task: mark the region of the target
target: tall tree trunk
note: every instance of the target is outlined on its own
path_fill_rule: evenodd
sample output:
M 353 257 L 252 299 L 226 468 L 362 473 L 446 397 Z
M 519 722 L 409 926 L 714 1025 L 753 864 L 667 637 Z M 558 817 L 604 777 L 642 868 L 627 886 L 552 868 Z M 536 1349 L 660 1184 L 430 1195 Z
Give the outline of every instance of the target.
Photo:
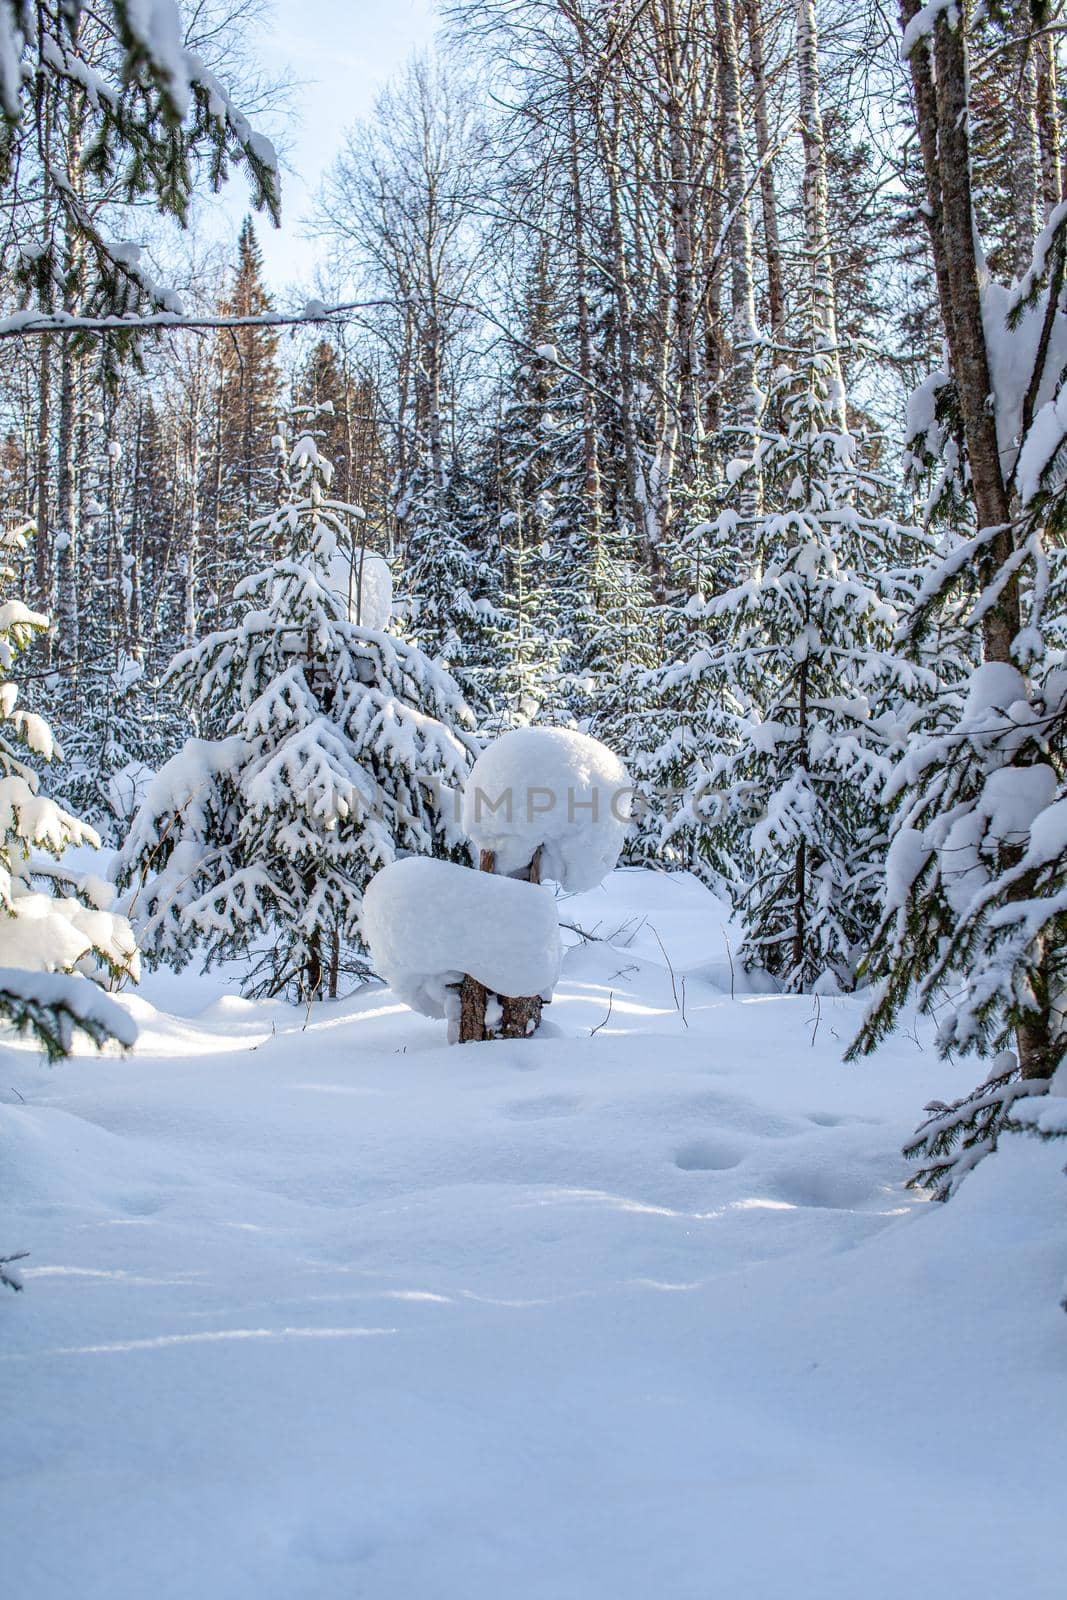
M 662 558 L 657 531 L 653 528 L 648 493 L 638 444 L 634 328 L 634 313 L 622 213 L 620 156 L 622 115 L 618 95 L 614 95 L 609 121 L 598 103 L 597 118 L 609 207 L 612 275 L 616 313 L 615 329 L 618 351 L 619 416 L 627 507 L 647 570 L 658 595 L 662 585 Z
M 593 391 L 594 360 L 589 292 L 585 209 L 580 166 L 576 106 L 576 92 L 571 64 L 567 61 L 568 130 L 569 136 L 568 155 L 578 338 L 578 356 L 580 376 L 583 454 L 583 498 L 587 530 L 594 546 L 598 543 L 601 530 L 602 498 L 595 399 Z
M 79 475 L 80 465 L 77 460 L 79 370 L 80 358 L 72 353 L 70 337 L 65 337 L 62 344 L 59 385 L 57 504 L 58 533 L 56 542 L 59 550 L 56 613 L 57 637 L 56 652 L 58 659 L 70 665 L 72 690 L 77 694 L 77 669 L 80 658 L 79 623 Z
M 828 190 L 825 137 L 821 113 L 814 0 L 798 0 L 797 25 L 797 51 L 801 128 L 804 156 L 803 201 L 805 225 L 805 246 L 810 287 L 810 328 L 815 352 L 819 356 L 828 391 L 829 409 L 837 427 L 844 431 L 847 425 L 844 388 L 837 334 L 836 301 L 828 221 Z
M 761 0 L 744 0 L 749 48 L 749 63 L 753 86 L 753 116 L 757 158 L 760 164 L 760 186 L 764 250 L 767 277 L 768 311 L 771 335 L 775 342 L 779 341 L 784 330 L 786 309 L 778 215 L 767 105 L 767 89 Z
M 723 225 L 723 149 L 726 139 L 720 136 L 716 141 L 709 181 L 711 193 L 707 232 L 714 255 L 709 261 L 702 299 L 703 343 L 701 380 L 705 439 L 704 468 L 711 481 L 716 483 L 721 476 L 721 449 L 720 432 L 722 417 L 721 391 L 724 360 L 724 333 L 722 308 L 724 273 L 723 253 L 718 247 Z M 722 105 L 719 96 L 718 121 L 721 135 Z
M 678 464 L 682 485 L 692 485 L 702 432 L 697 390 L 696 329 L 696 302 L 693 255 L 695 191 L 694 156 L 706 137 L 702 108 L 696 103 L 687 77 L 676 0 L 664 0 L 660 51 L 663 76 L 670 180 L 668 198 L 672 251 L 674 318 L 673 356 L 677 388 Z
M 1030 266 L 1034 244 L 1042 221 L 1041 164 L 1038 123 L 1038 80 L 1036 52 L 1029 39 L 1033 24 L 1032 0 L 1014 0 L 1014 33 L 1019 41 L 1011 95 L 1008 100 L 1011 123 L 1011 172 L 1010 179 L 1014 227 L 1013 270 L 1016 278 L 1021 278 Z
M 943 12 L 934 23 L 933 49 L 934 63 L 933 97 L 916 98 L 919 115 L 936 115 L 935 125 L 922 136 L 937 152 L 937 176 L 947 305 L 942 305 L 954 378 L 956 382 L 979 527 L 990 535 L 979 563 L 979 580 L 985 588 L 1012 557 L 1009 499 L 1000 461 L 995 414 L 989 403 L 992 385 L 983 323 L 970 177 L 970 151 L 965 42 L 963 26 L 951 27 Z M 1009 580 L 982 619 L 983 656 L 990 661 L 1010 661 L 1012 642 L 1019 629 L 1020 613 L 1017 581 Z M 918 9 L 915 0 L 903 0 L 905 21 Z M 929 48 L 923 40 L 912 53 L 913 70 L 916 56 Z
M 969 116 L 965 24 L 958 16 L 953 27 L 943 12 L 933 22 L 933 74 L 930 70 L 928 38 L 921 39 L 911 51 L 911 70 L 928 186 L 929 217 L 950 358 L 957 389 L 978 524 L 987 537 L 977 563 L 979 583 L 986 590 L 1005 570 L 1014 552 L 1009 495 L 1000 462 L 988 356 L 982 314 L 976 238 L 970 182 Z M 1004 580 L 982 618 L 983 660 L 1007 663 L 1021 622 L 1017 579 Z M 1047 1000 L 1016 1031 L 1020 1070 L 1024 1078 L 1044 1079 L 1054 1053 L 1051 1016 Z M 918 13 L 920 0 L 901 0 L 901 16 L 905 27 Z M 1024 899 L 1030 887 L 1020 882 L 1016 892 Z
M 1063 197 L 1063 182 L 1058 85 L 1054 35 L 1046 32 L 1038 35 L 1033 42 L 1036 59 L 1036 115 L 1039 141 L 1043 216 L 1046 220 Z
M 751 226 L 743 160 L 743 135 L 736 25 L 732 0 L 713 0 L 720 56 L 720 80 L 725 138 L 724 159 L 727 203 L 730 209 L 730 243 L 733 353 L 735 380 L 738 392 L 742 442 L 739 458 L 753 461 L 762 410 L 762 397 L 758 389 L 756 364 L 759 334 L 756 324 Z M 763 499 L 758 469 L 753 464 L 742 479 L 741 515 L 750 521 L 758 515 Z
M 197 639 L 197 600 L 196 589 L 201 558 L 202 529 L 201 456 L 201 401 L 198 371 L 196 375 L 196 390 L 188 423 L 189 517 L 189 533 L 182 578 L 182 624 L 183 642 L 187 648 Z
M 35 510 L 36 529 L 34 550 L 36 603 L 45 613 L 50 613 L 52 605 L 52 542 L 50 480 L 51 437 L 52 339 L 47 335 L 41 338 L 37 390 L 37 424 L 35 458 L 36 499 Z M 46 635 L 45 647 L 49 660 L 51 656 L 51 639 Z

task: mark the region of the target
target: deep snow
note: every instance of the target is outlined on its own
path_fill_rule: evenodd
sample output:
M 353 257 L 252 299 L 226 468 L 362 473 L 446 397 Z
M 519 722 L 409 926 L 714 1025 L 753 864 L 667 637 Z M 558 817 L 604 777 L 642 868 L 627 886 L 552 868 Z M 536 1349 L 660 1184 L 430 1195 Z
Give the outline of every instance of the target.
M 143 1033 L 130 1058 L 85 1056 L 49 1070 L 26 1047 L 4 1046 L 0 1086 L 0 1250 L 29 1248 L 23 1295 L 0 1298 L 4 1593 L 22 1600 L 739 1600 L 889 1600 L 928 1586 L 945 1600 L 1061 1600 L 1067 1322 L 1057 1305 L 1067 1256 L 1065 1147 L 1014 1137 L 942 1208 L 905 1193 L 899 1149 L 926 1101 L 970 1088 L 975 1066 L 939 1063 L 922 1028 L 858 1066 L 839 1061 L 860 1013 L 857 1001 L 730 993 L 729 950 L 720 909 L 691 879 L 620 871 L 600 890 L 560 901 L 560 918 L 614 938 L 570 949 L 550 1012 L 553 1037 L 446 1048 L 443 1024 L 413 1015 L 382 988 L 304 1012 L 235 998 L 232 976 L 151 975 L 131 1004 Z

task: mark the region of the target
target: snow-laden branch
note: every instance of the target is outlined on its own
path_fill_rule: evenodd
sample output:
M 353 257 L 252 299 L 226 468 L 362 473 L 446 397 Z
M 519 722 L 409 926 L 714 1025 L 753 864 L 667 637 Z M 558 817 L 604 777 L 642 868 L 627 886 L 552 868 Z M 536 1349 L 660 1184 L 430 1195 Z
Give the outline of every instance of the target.
M 0 319 L 0 338 L 59 333 L 97 332 L 133 332 L 169 329 L 221 329 L 245 327 L 271 327 L 331 323 L 345 320 L 352 313 L 379 308 L 392 308 L 395 303 L 391 298 L 346 303 L 328 307 L 319 301 L 310 301 L 298 312 L 269 312 L 251 315 L 201 315 L 170 311 L 143 314 L 86 316 L 64 312 L 44 313 L 29 309 L 18 311 Z

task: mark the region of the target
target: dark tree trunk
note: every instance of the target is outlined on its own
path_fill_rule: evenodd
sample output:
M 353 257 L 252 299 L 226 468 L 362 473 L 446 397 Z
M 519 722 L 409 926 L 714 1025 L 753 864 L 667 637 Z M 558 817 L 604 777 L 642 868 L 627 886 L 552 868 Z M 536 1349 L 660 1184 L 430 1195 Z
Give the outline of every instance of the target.
M 990 404 L 991 380 L 981 309 L 971 189 L 966 58 L 963 26 L 951 27 L 943 14 L 934 23 L 934 98 L 937 125 L 932 131 L 937 151 L 945 273 L 950 300 L 943 309 L 954 376 L 956 381 L 979 528 L 992 531 L 979 565 L 979 580 L 985 588 L 1012 557 L 1009 499 L 1001 466 L 994 410 Z M 1008 661 L 1020 621 L 1018 586 L 1014 578 L 1006 583 L 996 603 L 990 606 L 983 617 L 983 654 L 986 661 Z M 926 48 L 919 44 L 913 57 Z
M 484 1041 L 488 1036 L 486 1026 L 486 1010 L 488 994 L 485 986 L 467 974 L 460 985 L 460 1021 L 459 1042 Z M 483 850 L 480 854 L 478 870 L 491 873 L 495 872 L 495 853 Z
M 920 41 L 911 52 L 910 65 L 927 188 L 928 214 L 939 295 L 957 391 L 978 526 L 990 533 L 978 562 L 977 580 L 986 589 L 1011 559 L 1014 550 L 1010 497 L 1000 460 L 988 354 L 982 317 L 971 186 L 965 22 L 960 18 L 953 27 L 942 13 L 933 27 L 933 72 L 927 40 Z M 1016 576 L 1007 580 L 981 620 L 983 660 L 1008 663 L 1020 623 L 1020 595 Z M 1023 1078 L 1045 1078 L 1055 1057 L 1048 996 L 1039 996 L 1039 1009 L 1016 1027 L 1016 1044 Z M 901 0 L 901 17 L 905 27 L 919 11 L 919 0 Z M 1021 881 L 1014 892 L 1024 899 L 1030 887 Z
M 338 996 L 338 989 L 340 954 L 340 935 L 338 927 L 335 925 L 331 933 L 330 956 L 328 986 L 328 995 L 331 1000 L 336 1000 Z

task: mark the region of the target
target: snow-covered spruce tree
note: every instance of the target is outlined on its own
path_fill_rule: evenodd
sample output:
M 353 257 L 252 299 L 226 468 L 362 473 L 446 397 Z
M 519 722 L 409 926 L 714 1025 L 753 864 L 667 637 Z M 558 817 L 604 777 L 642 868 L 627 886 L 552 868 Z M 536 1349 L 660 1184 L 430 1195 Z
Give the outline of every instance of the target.
M 673 596 L 647 618 L 656 635 L 651 647 L 665 665 L 638 674 L 632 686 L 632 705 L 615 745 L 626 750 L 635 786 L 634 828 L 625 852 L 628 861 L 696 872 L 716 893 L 730 900 L 742 878 L 738 864 L 708 851 L 704 830 L 686 826 L 680 815 L 683 805 L 706 783 L 709 757 L 708 734 L 719 696 L 719 677 L 709 669 L 714 645 L 722 644 L 723 624 L 708 611 L 707 596 L 733 591 L 748 570 L 738 509 L 728 505 L 710 520 L 696 520 L 690 528 L 682 527 L 669 556 Z
M 586 493 L 585 408 L 580 386 L 568 362 L 561 358 L 556 340 L 573 338 L 572 317 L 565 310 L 541 239 L 531 270 L 523 316 L 525 348 L 510 377 L 509 397 L 501 406 L 494 436 L 494 470 L 501 498 L 500 541 L 506 558 L 507 588 L 504 604 L 514 625 L 508 720 L 566 723 L 589 714 L 583 688 L 600 621 L 593 611 L 592 589 L 605 575 L 592 572 L 600 540 L 599 517 L 591 518 Z
M 745 575 L 738 584 L 689 609 L 704 623 L 705 635 L 681 662 L 665 670 L 658 687 L 665 697 L 683 691 L 701 717 L 685 749 L 668 751 L 660 766 L 698 761 L 703 770 L 667 830 L 667 839 L 692 835 L 696 856 L 713 885 L 732 889 L 744 926 L 741 960 L 765 968 L 794 992 L 825 983 L 850 989 L 875 921 L 887 830 L 879 798 L 898 744 L 902 703 L 934 685 L 930 675 L 894 655 L 899 567 L 911 535 L 893 518 L 893 489 L 865 467 L 864 441 L 849 429 L 828 231 L 826 157 L 820 110 L 813 7 L 802 0 L 797 11 L 797 54 L 804 156 L 804 281 L 794 298 L 795 325 L 789 352 L 776 352 L 762 428 L 751 423 L 751 405 L 740 407 L 740 450 L 725 474 L 732 492 L 717 520 L 719 551 Z M 752 286 L 740 284 L 734 303 L 748 304 Z M 754 359 L 745 388 L 757 382 Z
M 16 659 L 47 626 L 47 619 L 10 596 L 0 603 L 0 667 L 6 678 L 0 685 L 0 929 L 0 1017 L 20 1031 L 32 1033 L 52 1060 L 69 1053 L 75 1032 L 85 1032 L 98 1047 L 111 1038 L 129 1046 L 137 1033 L 131 1018 L 102 991 L 100 983 L 139 975 L 137 949 L 129 922 L 105 909 L 112 896 L 104 883 L 31 860 L 34 850 L 59 858 L 69 845 L 99 845 L 98 835 L 39 792 L 39 778 L 27 757 L 50 760 L 54 752 L 50 730 L 42 717 L 17 709 L 17 687 L 6 676 Z M 8 531 L 1 540 L 5 558 L 25 543 L 21 531 Z M 1 575 L 6 589 L 12 575 L 5 559 Z M 55 893 L 42 892 L 34 882 L 48 882 Z
M 1055 208 L 1035 247 L 1031 270 L 1009 290 L 989 277 L 976 233 L 971 185 L 968 23 L 907 1 L 905 51 L 910 63 L 928 195 L 927 220 L 947 336 L 948 371 L 928 383 L 915 409 L 913 453 L 921 463 L 936 462 L 956 504 L 961 483 L 973 514 L 970 538 L 954 537 L 926 578 L 909 629 L 915 644 L 933 624 L 969 633 L 981 664 L 913 741 L 890 786 L 896 809 L 884 914 L 867 966 L 878 988 L 851 1055 L 875 1047 L 911 997 L 937 1020 L 939 1050 L 995 1057 L 986 1081 L 949 1107 L 935 1102 L 907 1151 L 919 1163 L 911 1181 L 945 1200 L 1020 1113 L 1021 1102 L 1045 1093 L 1067 1050 L 1064 1001 L 1067 986 L 1067 659 L 1064 649 L 1067 410 L 1063 387 L 1067 324 L 1061 305 L 1067 242 L 1063 206 Z
M 613 749 L 630 748 L 634 719 L 640 717 L 645 705 L 642 685 L 645 674 L 659 661 L 658 622 L 647 574 L 627 550 L 628 542 L 606 529 L 599 529 L 584 573 L 584 586 L 575 622 L 576 641 L 570 664 L 574 676 L 573 705 L 590 733 Z
M 63 755 L 62 764 L 51 784 L 61 805 L 88 819 L 107 845 L 118 845 L 126 836 L 130 822 L 151 777 L 182 745 L 189 732 L 189 719 L 165 689 L 148 679 L 143 663 L 119 647 L 102 648 L 93 667 L 80 675 L 80 704 L 72 710 L 65 708 L 70 699 L 68 681 L 56 673 L 35 687 L 31 704 L 44 713 L 55 730 Z
M 886 511 L 892 491 L 858 464 L 861 443 L 844 425 L 836 351 L 815 350 L 796 373 L 779 372 L 774 397 L 785 431 L 762 442 L 765 506 L 748 527 L 738 517 L 736 532 L 750 550 L 748 578 L 699 608 L 706 634 L 691 657 L 662 673 L 658 691 L 666 700 L 684 693 L 700 716 L 697 750 L 683 748 L 682 729 L 660 764 L 664 777 L 685 783 L 697 761 L 702 770 L 668 827 L 667 838 L 692 837 L 700 867 L 715 887 L 733 888 L 744 927 L 741 960 L 772 972 L 788 990 L 804 990 L 825 981 L 850 989 L 876 917 L 886 840 L 885 816 L 879 798 L 898 748 L 903 700 L 933 686 L 931 675 L 897 658 L 891 645 L 898 618 L 894 575 L 907 534 Z
M 500 723 L 506 727 L 535 723 L 566 723 L 570 718 L 561 682 L 561 664 L 568 641 L 561 636 L 557 594 L 551 576 L 553 553 L 543 525 L 544 506 L 527 507 L 519 496 L 504 510 L 499 523 L 499 535 L 504 554 L 506 576 L 501 604 L 508 623 L 500 641 L 506 660 L 500 675 Z
M 330 468 L 307 433 L 292 448 L 287 496 L 254 532 L 278 550 L 272 566 L 240 583 L 234 597 L 235 622 L 175 657 L 167 679 L 199 717 L 204 738 L 193 739 L 157 774 L 118 862 L 147 955 L 181 966 L 200 945 L 208 963 L 270 947 L 252 968 L 252 992 L 290 992 L 310 999 L 335 990 L 339 946 L 358 939 L 362 889 L 378 867 L 402 853 L 444 853 L 458 843 L 447 794 L 470 766 L 472 718 L 454 681 L 414 646 L 349 621 L 348 600 L 331 586 L 330 566 L 356 509 L 328 498 Z
M 456 681 L 481 725 L 491 718 L 497 700 L 497 678 L 505 658 L 499 642 L 507 623 L 500 610 L 500 572 L 491 550 L 476 545 L 479 518 L 476 485 L 455 472 L 444 486 L 437 483 L 428 465 L 414 472 L 404 500 L 397 512 L 404 539 L 404 558 L 400 579 L 406 632 L 418 648 Z
M 50 644 L 53 670 L 34 674 L 25 689 L 26 705 L 49 721 L 64 758 L 49 787 L 60 804 L 95 827 L 108 845 L 125 837 L 139 786 L 180 746 L 189 731 L 187 720 L 154 680 L 177 644 L 180 613 L 173 585 L 153 586 L 167 564 L 152 539 L 171 540 L 176 503 L 160 447 L 158 421 L 151 403 L 139 405 L 132 451 L 122 451 L 121 397 L 105 389 L 101 411 L 83 417 L 79 433 L 79 495 L 83 502 L 77 570 L 61 576 L 67 602 Z M 61 641 L 73 613 L 76 617 L 77 656 L 68 652 Z M 47 562 L 47 539 L 33 554 Z

